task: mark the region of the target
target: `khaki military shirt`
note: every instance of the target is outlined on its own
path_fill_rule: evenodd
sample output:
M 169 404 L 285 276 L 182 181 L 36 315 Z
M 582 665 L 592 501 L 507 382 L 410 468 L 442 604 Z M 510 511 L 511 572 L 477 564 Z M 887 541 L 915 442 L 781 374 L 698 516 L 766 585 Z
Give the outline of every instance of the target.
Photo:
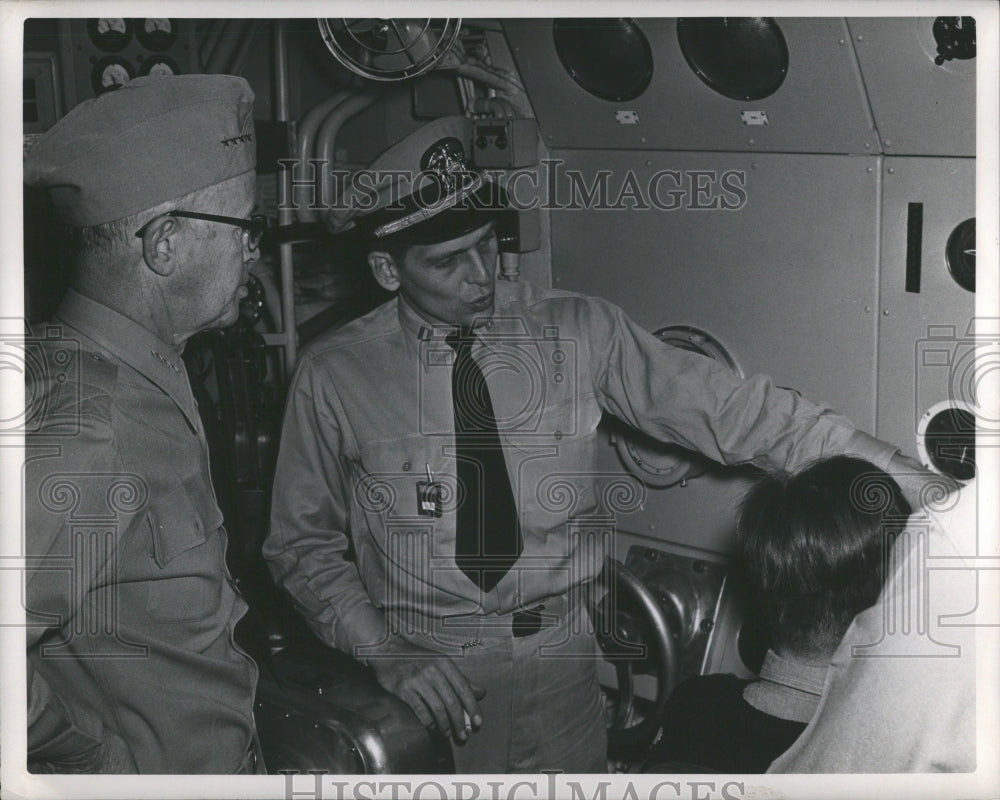
M 497 282 L 494 318 L 477 330 L 479 342 L 473 352 L 488 382 L 525 543 L 520 560 L 492 591 L 484 594 L 455 566 L 455 500 L 457 496 L 451 380 L 452 350 L 443 340 L 451 330 L 431 327 L 400 297 L 311 344 L 303 354 L 290 388 L 273 493 L 271 531 L 263 549 L 273 572 L 321 638 L 348 651 L 364 642 L 352 641 L 339 622 L 355 608 L 370 603 L 411 625 L 455 615 L 507 613 L 586 584 L 602 566 L 617 511 L 627 511 L 637 495 L 625 480 L 602 480 L 596 468 L 597 426 L 606 411 L 661 441 L 682 445 L 722 463 L 796 468 L 819 456 L 847 453 L 866 458 L 885 469 L 895 450 L 856 429 L 849 420 L 759 376 L 743 380 L 709 358 L 666 345 L 628 319 L 622 311 L 604 300 L 517 283 Z M 420 514 L 417 484 L 431 479 L 442 486 L 441 517 Z M 385 632 L 372 630 L 365 641 L 378 642 Z
M 29 761 L 68 764 L 112 730 L 126 742 L 140 773 L 231 773 L 239 767 L 251 741 L 256 665 L 233 643 L 233 628 L 247 608 L 231 584 L 225 564 L 226 534 L 210 480 L 208 447 L 179 352 L 137 324 L 94 301 L 70 291 L 54 322 L 42 327 L 31 347 L 36 357 L 26 396 L 36 422 L 28 433 L 25 480 L 29 686 Z

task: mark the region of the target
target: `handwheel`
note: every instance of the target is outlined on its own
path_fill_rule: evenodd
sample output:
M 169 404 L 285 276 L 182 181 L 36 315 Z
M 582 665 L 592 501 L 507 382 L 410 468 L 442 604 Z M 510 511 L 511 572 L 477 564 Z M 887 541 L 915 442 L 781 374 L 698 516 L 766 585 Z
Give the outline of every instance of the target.
M 609 558 L 596 585 L 598 590 L 589 606 L 598 641 L 605 659 L 615 667 L 619 695 L 608 730 L 608 758 L 619 759 L 640 756 L 649 748 L 659 728 L 667 701 L 677 682 L 679 657 L 678 646 L 663 608 L 648 588 L 620 562 Z M 635 723 L 634 676 L 640 670 L 654 674 L 656 682 L 655 701 L 641 721 Z

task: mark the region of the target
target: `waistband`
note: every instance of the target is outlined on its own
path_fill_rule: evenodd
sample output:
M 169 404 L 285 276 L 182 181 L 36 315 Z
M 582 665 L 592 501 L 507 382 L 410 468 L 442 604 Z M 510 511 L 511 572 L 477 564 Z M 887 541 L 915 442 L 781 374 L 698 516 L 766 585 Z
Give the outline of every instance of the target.
M 531 637 L 542 631 L 564 626 L 584 608 L 576 592 L 541 599 L 525 607 L 506 613 L 456 615 L 436 617 L 416 611 L 407 611 L 404 616 L 394 611 L 390 616 L 397 631 L 405 637 L 419 641 L 427 636 L 439 644 L 446 644 L 463 650 L 481 643 L 487 639 L 519 639 Z

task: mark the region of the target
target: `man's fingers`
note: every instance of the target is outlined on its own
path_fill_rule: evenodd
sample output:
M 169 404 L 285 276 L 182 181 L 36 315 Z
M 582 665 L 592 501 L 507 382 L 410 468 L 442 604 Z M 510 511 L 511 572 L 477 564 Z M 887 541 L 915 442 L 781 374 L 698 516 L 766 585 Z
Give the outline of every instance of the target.
M 474 695 L 477 700 L 483 699 L 486 695 L 487 692 L 485 688 L 474 682 L 468 679 L 467 681 Z
M 467 679 L 452 662 L 448 662 L 446 668 L 442 669 L 443 677 L 447 680 L 451 691 L 457 699 L 460 708 L 457 709 L 457 714 L 462 715 L 460 727 L 465 728 L 465 719 L 463 711 L 468 714 L 472 727 L 478 728 L 482 723 L 482 715 L 477 700 L 485 696 L 485 689 Z
M 427 705 L 420 694 L 407 689 L 399 692 L 398 697 L 406 703 L 412 710 L 417 717 L 420 723 L 426 728 L 433 728 L 436 724 L 434 719 Z

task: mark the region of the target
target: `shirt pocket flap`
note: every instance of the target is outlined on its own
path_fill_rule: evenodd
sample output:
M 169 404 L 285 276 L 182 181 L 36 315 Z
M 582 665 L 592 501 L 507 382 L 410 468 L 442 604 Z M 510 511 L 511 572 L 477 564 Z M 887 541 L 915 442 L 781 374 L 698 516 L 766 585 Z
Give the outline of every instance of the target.
M 204 543 L 210 534 L 221 525 L 221 515 L 214 503 L 199 502 L 181 487 L 150 507 L 147 516 L 151 531 L 152 555 L 158 566 L 162 569 L 180 554 Z

